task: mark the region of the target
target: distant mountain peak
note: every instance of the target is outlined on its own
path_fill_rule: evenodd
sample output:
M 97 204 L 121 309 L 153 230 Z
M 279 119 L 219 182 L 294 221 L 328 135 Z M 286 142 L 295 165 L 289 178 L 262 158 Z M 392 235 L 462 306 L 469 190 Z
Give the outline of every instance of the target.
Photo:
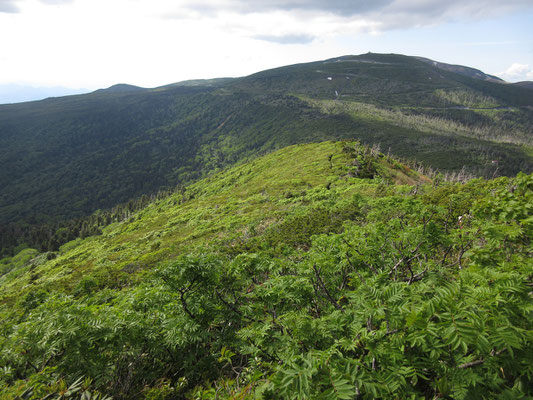
M 146 89 L 138 86 L 120 83 L 121 84 L 116 84 L 109 87 L 110 88 L 96 90 L 98 91 L 95 92 L 103 92 L 101 91 L 110 92 L 116 92 L 114 93 L 121 92 L 126 92 L 141 91 Z

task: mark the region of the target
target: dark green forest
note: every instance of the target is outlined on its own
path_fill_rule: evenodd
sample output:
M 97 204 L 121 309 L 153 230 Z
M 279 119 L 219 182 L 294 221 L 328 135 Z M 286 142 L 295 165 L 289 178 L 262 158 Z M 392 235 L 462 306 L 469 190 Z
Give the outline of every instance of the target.
M 292 146 L 218 173 L 154 200 L 125 220 L 102 227 L 101 234 L 70 241 L 51 253 L 25 248 L 15 256 L 0 260 L 0 397 L 7 399 L 138 399 L 354 399 L 395 398 L 512 399 L 533 397 L 532 290 L 533 176 L 520 173 L 514 178 L 474 179 L 461 183 L 429 178 L 373 148 L 347 141 Z

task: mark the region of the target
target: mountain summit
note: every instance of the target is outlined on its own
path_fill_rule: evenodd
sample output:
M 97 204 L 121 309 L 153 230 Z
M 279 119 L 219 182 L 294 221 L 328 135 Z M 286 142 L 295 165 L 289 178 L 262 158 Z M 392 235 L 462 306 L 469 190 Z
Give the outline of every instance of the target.
M 99 92 L 118 93 L 124 92 L 128 92 L 141 91 L 146 89 L 137 86 L 126 84 L 116 84 L 106 89 L 100 89 L 95 92 Z

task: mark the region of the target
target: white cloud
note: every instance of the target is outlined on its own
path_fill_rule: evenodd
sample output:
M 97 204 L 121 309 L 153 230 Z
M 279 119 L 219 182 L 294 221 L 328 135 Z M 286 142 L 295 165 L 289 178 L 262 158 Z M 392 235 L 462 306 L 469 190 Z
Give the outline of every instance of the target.
M 301 12 L 316 11 L 333 14 L 350 16 L 378 9 L 385 5 L 392 3 L 395 0 L 375 0 L 371 1 L 363 0 L 195 0 L 181 4 L 186 8 L 193 9 L 212 14 L 228 11 L 247 14 L 250 13 L 265 13 L 276 11 Z
M 165 15 L 181 18 L 186 15 L 193 15 L 207 17 L 214 17 L 226 14 L 237 14 L 245 16 L 249 14 L 261 14 L 265 16 L 282 13 L 289 14 L 295 19 L 301 19 L 309 21 L 321 16 L 337 16 L 336 22 L 341 25 L 350 21 L 359 20 L 371 21 L 380 31 L 410 27 L 430 26 L 451 21 L 488 18 L 500 16 L 504 13 L 518 10 L 523 7 L 531 6 L 531 0 L 479 0 L 475 1 L 455 0 L 375 0 L 371 1 L 363 0 L 195 0 L 175 3 L 169 3 L 174 9 Z
M 0 13 L 15 13 L 19 11 L 19 8 L 15 5 L 16 1 L 14 0 L 0 0 Z
M 515 82 L 527 80 L 533 80 L 533 69 L 527 64 L 514 63 L 504 71 L 496 74 L 505 80 Z
M 17 13 L 21 11 L 20 7 L 18 5 L 28 1 L 22 0 L 0 0 L 0 13 Z M 37 0 L 45 4 L 55 5 L 67 3 L 71 3 L 75 0 Z
M 465 17 L 493 16 L 505 11 L 513 10 L 519 7 L 531 5 L 531 0 L 507 0 L 503 2 L 499 0 L 479 0 L 475 1 L 455 0 L 375 0 L 371 1 L 365 0 L 193 0 L 177 2 L 181 8 L 198 10 L 203 13 L 212 14 L 229 11 L 239 13 L 261 13 L 275 11 L 302 12 L 312 11 L 333 14 L 345 17 L 357 16 L 379 12 L 421 15 L 431 18 L 446 16 Z
M 224 21 L 223 28 L 245 36 L 280 44 L 309 43 L 317 37 L 327 35 L 357 35 L 363 33 L 377 34 L 391 30 L 433 26 L 449 22 L 478 20 L 495 17 L 532 5 L 530 0 L 479 0 L 475 1 L 457 0 L 318 0 L 184 0 L 175 2 L 168 0 L 161 0 L 154 4 L 160 17 L 178 20 L 201 20 L 221 26 L 219 21 Z
M 256 39 L 262 40 L 264 41 L 282 44 L 308 44 L 312 42 L 315 38 L 314 36 L 306 34 L 287 34 L 283 35 L 257 35 L 253 37 Z
M 380 30 L 403 29 L 416 27 L 432 26 L 449 22 L 468 21 L 497 17 L 507 13 L 531 6 L 531 0 L 508 0 L 504 2 L 500 0 L 480 0 L 476 1 L 456 0 L 395 0 L 391 3 L 372 13 L 368 13 L 367 16 L 376 21 L 381 21 Z
M 100 1 L 94 0 L 92 9 L 100 8 L 100 14 L 109 14 L 120 3 L 124 8 L 114 17 L 127 18 L 133 11 L 142 9 L 145 17 L 150 16 L 180 21 L 199 21 L 242 36 L 286 45 L 310 43 L 316 36 L 331 35 L 356 35 L 362 33 L 370 33 L 374 34 L 390 30 L 432 26 L 452 21 L 476 19 L 499 16 L 506 12 L 515 11 L 525 6 L 531 6 L 531 0 L 479 0 L 475 1 L 457 0 L 298 0 L 129 0 L 110 0 L 102 7 Z M 0 0 L 0 12 L 24 13 L 26 4 L 37 3 L 52 5 L 75 3 L 77 7 L 82 7 L 91 0 Z

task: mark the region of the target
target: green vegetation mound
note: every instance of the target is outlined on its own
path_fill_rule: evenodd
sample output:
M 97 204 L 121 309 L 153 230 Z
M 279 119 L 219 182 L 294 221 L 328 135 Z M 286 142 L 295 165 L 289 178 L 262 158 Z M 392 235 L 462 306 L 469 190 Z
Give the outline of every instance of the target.
M 184 398 L 301 399 L 444 398 L 465 399 L 533 397 L 531 262 L 533 176 L 520 174 L 515 178 L 479 179 L 463 183 L 433 182 L 379 152 L 350 141 L 292 146 L 214 175 L 153 203 L 124 221 L 106 226 L 100 235 L 68 242 L 56 253 L 37 254 L 29 248 L 13 258 L 3 260 L 0 281 L 0 397 L 8 399 L 73 398 L 159 399 Z

